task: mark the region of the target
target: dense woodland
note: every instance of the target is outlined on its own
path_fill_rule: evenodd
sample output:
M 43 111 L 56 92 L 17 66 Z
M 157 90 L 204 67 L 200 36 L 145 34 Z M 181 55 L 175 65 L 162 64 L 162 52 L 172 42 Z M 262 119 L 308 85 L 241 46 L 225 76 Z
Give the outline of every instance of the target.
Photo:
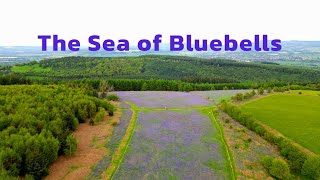
M 191 57 L 173 56 L 145 55 L 147 56 L 131 57 L 69 57 L 54 59 L 43 60 L 38 63 L 34 62 L 24 65 L 22 65 L 11 68 L 11 72 L 15 72 L 30 77 L 35 77 L 43 79 L 55 79 L 53 80 L 66 79 L 94 78 L 117 79 L 156 79 L 179 80 L 192 83 L 249 83 L 279 82 L 286 83 L 298 83 L 303 84 L 320 82 L 320 71 L 316 70 L 283 66 L 274 64 L 248 63 L 219 59 L 204 59 Z
M 59 154 L 72 154 L 75 149 L 76 140 L 70 133 L 77 128 L 78 124 L 96 118 L 96 114 L 105 110 L 109 112 L 113 112 L 114 108 L 107 100 L 102 100 L 96 97 L 96 92 L 89 88 L 84 88 L 72 86 L 70 87 L 63 85 L 15 85 L 11 86 L 0 86 L 0 179 L 11 179 L 18 176 L 32 177 L 35 179 L 40 179 L 48 173 L 48 166 L 56 159 Z

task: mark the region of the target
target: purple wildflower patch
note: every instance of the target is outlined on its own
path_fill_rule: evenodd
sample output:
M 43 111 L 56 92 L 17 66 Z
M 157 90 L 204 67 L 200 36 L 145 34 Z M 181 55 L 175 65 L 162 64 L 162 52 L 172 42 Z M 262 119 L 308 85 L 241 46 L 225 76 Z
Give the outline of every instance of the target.
M 228 179 L 229 177 L 227 161 L 225 155 L 218 132 L 209 117 L 195 110 L 173 111 L 141 111 L 138 115 L 138 122 L 127 152 L 120 167 L 113 178 L 117 179 L 218 179 Z
M 208 106 L 212 104 L 210 101 L 196 94 L 189 93 L 185 92 L 163 91 L 121 91 L 117 92 L 112 92 L 116 94 L 121 98 L 124 99 L 133 103 L 139 107 L 158 108 L 185 108 L 189 107 Z
M 118 147 L 123 137 L 124 136 L 132 116 L 132 111 L 128 109 L 124 109 L 126 110 L 123 110 L 122 115 L 120 118 L 120 123 L 114 128 L 110 141 L 108 141 L 106 145 L 110 150 L 110 154 L 107 156 L 106 156 L 100 161 L 98 163 L 92 170 L 91 174 L 89 175 L 88 179 L 101 179 L 101 175 L 106 168 L 107 168 L 111 161 L 112 155 L 117 147 Z

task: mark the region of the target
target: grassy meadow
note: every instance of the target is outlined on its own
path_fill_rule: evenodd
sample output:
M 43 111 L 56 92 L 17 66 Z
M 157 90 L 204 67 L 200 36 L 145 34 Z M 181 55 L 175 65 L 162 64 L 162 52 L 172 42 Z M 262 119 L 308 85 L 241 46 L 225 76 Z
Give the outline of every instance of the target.
M 320 138 L 320 92 L 316 91 L 304 91 L 296 90 L 281 94 L 276 94 L 253 100 L 246 103 L 241 106 L 243 110 L 250 113 L 258 120 L 266 124 L 272 128 L 280 132 L 284 135 L 317 154 L 320 154 L 320 142 L 318 141 Z

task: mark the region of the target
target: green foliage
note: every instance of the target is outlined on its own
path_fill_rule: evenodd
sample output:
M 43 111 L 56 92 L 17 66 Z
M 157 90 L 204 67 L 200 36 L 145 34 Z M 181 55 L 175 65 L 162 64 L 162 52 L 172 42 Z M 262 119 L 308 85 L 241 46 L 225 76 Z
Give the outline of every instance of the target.
M 107 100 L 112 101 L 118 101 L 119 99 L 119 97 L 115 94 L 111 94 L 107 96 Z
M 307 159 L 304 163 L 302 169 L 302 174 L 313 179 L 319 179 L 320 177 L 320 157 L 318 156 L 311 156 L 307 158 Z
M 263 95 L 264 94 L 264 90 L 261 86 L 258 90 L 258 94 L 261 95 Z
M 0 167 L 0 179 L 3 180 L 19 180 L 19 178 L 17 177 L 12 176 L 8 174 L 8 172 L 4 169 Z
M 35 179 L 40 179 L 48 173 L 48 166 L 57 158 L 58 154 L 64 153 L 70 153 L 64 149 L 74 150 L 74 141 L 70 138 L 69 134 L 78 127 L 79 121 L 83 122 L 95 116 L 98 110 L 102 108 L 108 111 L 114 111 L 114 107 L 109 102 L 87 95 L 87 89 L 79 88 L 70 88 L 66 86 L 58 85 L 42 86 L 44 85 L 15 85 L 11 86 L 0 86 L 0 165 L 1 173 L 0 177 L 22 176 L 28 174 Z
M 272 92 L 272 88 L 270 87 L 267 88 L 267 93 L 271 93 Z
M 138 79 L 166 79 L 179 80 L 190 83 L 228 83 L 251 82 L 271 82 L 294 83 L 319 83 L 320 79 L 320 71 L 317 70 L 291 67 L 270 64 L 250 63 L 246 63 L 220 59 L 205 59 L 192 57 L 174 56 L 146 55 L 147 56 L 133 57 L 67 57 L 56 59 L 43 60 L 36 64 L 25 64 L 27 65 L 12 68 L 12 71 L 26 75 L 54 79 L 70 79 L 93 78 L 99 78 Z
M 99 89 L 99 93 L 101 93 L 100 96 L 101 98 L 105 98 L 108 92 L 113 90 L 113 86 L 108 83 L 107 81 L 103 80 L 101 82 L 100 80 Z
M 30 80 L 25 78 L 20 75 L 14 74 L 10 73 L 12 74 L 8 74 L 1 76 L 0 77 L 0 85 L 6 85 L 23 84 L 31 84 L 31 81 Z
M 242 93 L 238 93 L 230 99 L 233 99 L 231 100 L 237 101 L 241 101 L 245 98 L 244 97 Z
M 93 121 L 95 122 L 93 123 L 97 123 L 101 122 L 106 115 L 106 113 L 105 109 L 100 107 L 98 112 L 95 117 Z
M 31 136 L 31 137 L 27 139 L 25 144 L 26 148 L 25 155 L 25 164 L 26 172 L 31 175 L 36 179 L 40 179 L 44 176 L 48 174 L 48 166 L 57 158 L 58 154 L 59 145 L 59 141 L 52 136 L 50 131 L 48 131 L 44 130 L 40 135 Z
M 275 145 L 280 149 L 281 155 L 287 159 L 291 170 L 296 173 L 302 174 L 302 173 L 306 176 L 310 178 L 314 178 L 313 173 L 318 171 L 319 164 L 318 160 L 312 158 L 313 155 L 308 154 L 296 145 L 286 138 L 281 136 L 276 135 L 272 132 L 265 128 L 256 121 L 250 114 L 244 113 L 241 109 L 234 105 L 225 102 L 220 104 L 221 110 L 230 115 L 234 119 L 238 121 L 241 124 L 247 127 L 252 130 L 271 143 Z M 275 168 L 272 172 L 273 176 L 280 178 L 276 174 L 280 173 Z M 286 169 L 282 162 L 278 162 L 276 167 L 280 168 L 284 168 Z M 268 158 L 266 158 L 264 163 L 267 167 L 269 163 L 270 165 Z
M 262 159 L 262 163 L 263 165 L 266 169 L 270 175 L 278 179 L 290 179 L 291 176 L 290 173 L 289 165 L 283 160 L 282 159 L 274 158 L 270 156 L 264 156 Z
M 78 143 L 77 139 L 71 134 L 69 135 L 68 136 L 66 140 L 66 146 L 64 150 L 64 153 L 67 155 L 72 155 L 76 152 Z

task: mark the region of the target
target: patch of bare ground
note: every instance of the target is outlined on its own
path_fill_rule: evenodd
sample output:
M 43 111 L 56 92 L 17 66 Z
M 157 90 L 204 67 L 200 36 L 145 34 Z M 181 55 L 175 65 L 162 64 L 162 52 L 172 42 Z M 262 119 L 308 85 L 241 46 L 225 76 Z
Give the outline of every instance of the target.
M 76 131 L 73 132 L 73 135 L 77 138 L 78 142 L 78 147 L 77 151 L 74 155 L 70 156 L 63 155 L 58 157 L 58 159 L 50 166 L 49 171 L 49 175 L 44 179 L 49 180 L 60 180 L 64 179 L 71 180 L 79 180 L 84 179 L 91 173 L 91 168 L 103 158 L 103 156 L 108 155 L 107 149 L 105 146 L 106 141 L 109 139 L 112 134 L 113 128 L 112 124 L 118 123 L 121 115 L 121 111 L 116 111 L 112 117 L 106 116 L 104 120 L 94 126 L 89 125 L 88 123 L 80 124 Z
M 265 155 L 269 155 L 274 157 L 281 158 L 278 149 L 273 145 L 268 142 L 255 133 L 240 124 L 222 111 L 219 111 L 219 116 L 218 118 L 223 127 L 226 140 L 229 147 L 233 156 L 237 177 L 237 179 L 272 179 L 274 178 L 270 177 L 262 165 L 260 161 L 261 156 Z

